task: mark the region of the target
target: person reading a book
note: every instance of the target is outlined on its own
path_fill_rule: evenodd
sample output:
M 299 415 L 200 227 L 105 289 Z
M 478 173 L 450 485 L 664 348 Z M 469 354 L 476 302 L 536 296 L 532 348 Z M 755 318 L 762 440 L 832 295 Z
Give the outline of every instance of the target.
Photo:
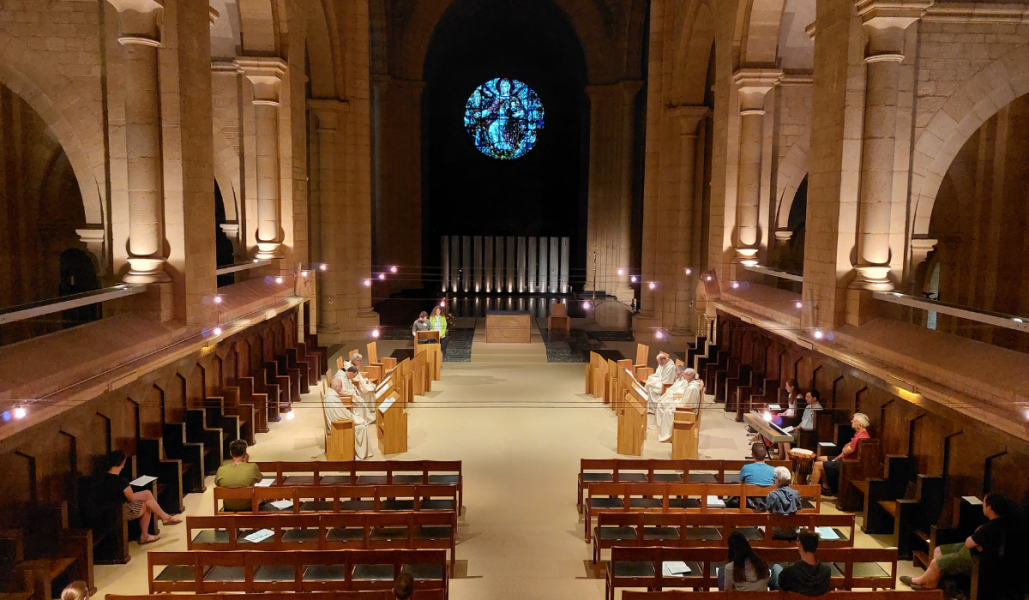
M 141 530 L 140 545 L 150 543 L 158 540 L 161 536 L 149 535 L 148 531 L 151 515 L 156 514 L 165 525 L 173 525 L 183 522 L 167 513 L 159 506 L 151 491 L 147 490 L 133 492 L 130 481 L 121 474 L 127 462 L 127 457 L 120 449 L 110 453 L 107 458 L 108 470 L 101 474 L 100 488 L 102 500 L 106 503 L 117 504 L 128 503 L 128 509 L 126 513 L 126 520 L 139 520 Z
M 248 448 L 246 441 L 237 439 L 229 444 L 230 460 L 218 468 L 215 481 L 216 487 L 237 488 L 254 486 L 262 480 L 262 475 L 257 465 L 249 463 Z M 252 510 L 252 506 L 250 501 L 243 499 L 225 499 L 223 503 L 223 510 L 236 512 Z

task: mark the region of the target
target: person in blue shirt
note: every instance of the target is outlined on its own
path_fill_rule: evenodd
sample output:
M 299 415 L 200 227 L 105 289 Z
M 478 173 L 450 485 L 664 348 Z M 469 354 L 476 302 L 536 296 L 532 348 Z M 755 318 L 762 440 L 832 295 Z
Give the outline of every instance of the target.
M 739 479 L 741 483 L 766 487 L 771 486 L 775 483 L 775 477 L 774 468 L 766 463 L 767 453 L 766 449 L 763 443 L 759 441 L 752 444 L 752 455 L 754 462 L 744 465 L 739 473 Z

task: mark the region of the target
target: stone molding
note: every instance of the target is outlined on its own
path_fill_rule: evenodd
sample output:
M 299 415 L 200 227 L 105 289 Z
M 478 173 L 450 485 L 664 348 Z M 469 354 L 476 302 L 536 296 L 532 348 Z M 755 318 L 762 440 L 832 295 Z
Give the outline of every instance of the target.
M 980 3 L 964 2 L 959 3 L 935 4 L 928 8 L 922 19 L 928 22 L 959 23 L 994 23 L 1017 24 L 1029 23 L 1029 7 L 1015 5 L 995 3 Z
M 764 114 L 763 107 L 766 94 L 783 80 L 784 73 L 781 69 L 761 68 L 742 68 L 733 73 L 733 82 L 739 89 L 741 114 Z
M 701 120 L 712 114 L 712 110 L 706 106 L 698 105 L 667 106 L 667 114 L 672 117 L 679 119 L 680 124 L 681 136 L 696 137 L 697 128 Z
M 287 64 L 279 57 L 241 57 L 236 59 L 235 63 L 241 71 L 253 85 L 255 105 L 278 105 L 279 99 L 279 85 L 286 72 Z

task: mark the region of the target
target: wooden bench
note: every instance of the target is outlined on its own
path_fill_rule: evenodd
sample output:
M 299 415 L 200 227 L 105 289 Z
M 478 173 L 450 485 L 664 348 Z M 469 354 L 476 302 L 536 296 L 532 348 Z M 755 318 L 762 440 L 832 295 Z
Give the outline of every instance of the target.
M 618 587 L 647 588 L 656 592 L 669 587 L 688 588 L 698 591 L 717 589 L 716 569 L 726 563 L 727 548 L 667 548 L 659 547 L 637 548 L 614 547 L 611 551 L 612 557 L 607 569 L 606 584 L 606 599 L 613 600 Z M 818 551 L 818 560 L 831 564 L 833 569 L 832 588 L 848 590 L 866 588 L 877 589 L 894 589 L 897 569 L 897 549 L 833 548 Z M 770 564 L 791 564 L 799 559 L 799 552 L 794 548 L 755 548 L 755 552 Z M 682 577 L 663 576 L 662 563 L 667 561 L 683 561 L 691 568 L 690 573 Z M 881 567 L 885 563 L 891 567 L 889 571 Z
M 93 576 L 92 535 L 90 530 L 71 529 L 69 525 L 67 503 L 54 504 L 31 504 L 11 509 L 9 517 L 20 528 L 0 530 L 0 553 L 4 558 L 3 562 L 13 569 L 9 577 L 5 572 L 5 591 L 17 594 L 30 593 L 32 600 L 50 600 L 55 583 L 61 585 L 66 581 L 84 580 L 89 588 L 93 588 Z
M 445 484 L 458 486 L 458 507 L 463 506 L 463 478 L 461 461 L 418 460 L 412 461 L 388 460 L 384 461 L 310 461 L 298 462 L 284 461 L 255 463 L 266 477 L 275 477 L 274 485 L 336 485 Z
M 800 594 L 775 591 L 765 592 L 742 592 L 736 593 L 725 591 L 688 592 L 679 590 L 672 591 L 646 592 L 623 591 L 621 600 L 728 600 L 732 598 L 743 597 L 747 600 L 807 600 L 811 598 Z M 817 596 L 818 600 L 944 600 L 945 596 L 941 590 L 908 591 L 894 590 L 878 590 L 874 591 L 830 591 L 827 595 Z
M 916 531 L 928 532 L 931 526 L 936 524 L 942 511 L 945 492 L 945 482 L 943 477 L 918 474 L 913 482 L 908 479 L 908 468 L 913 462 L 906 456 L 898 457 L 887 457 L 884 479 L 869 479 L 864 482 L 864 518 L 862 528 L 868 534 L 890 534 L 892 544 L 898 548 L 901 559 L 910 559 L 917 540 Z
M 585 540 L 590 543 L 592 536 L 592 517 L 601 511 L 616 512 L 648 511 L 653 512 L 746 513 L 755 512 L 746 508 L 747 497 L 763 497 L 776 488 L 740 484 L 642 483 L 600 483 L 591 485 L 584 512 Z M 817 485 L 791 486 L 802 496 L 803 512 L 820 512 L 821 502 L 821 488 Z M 710 496 L 739 498 L 739 508 L 727 508 L 719 506 L 709 506 L 707 500 Z
M 375 513 L 190 516 L 186 521 L 188 550 L 319 550 L 396 548 L 449 550 L 451 576 L 456 562 L 456 529 L 453 525 L 452 515 L 442 512 L 373 512 Z M 273 535 L 255 543 L 245 538 L 260 530 L 269 530 Z
M 445 550 L 386 550 L 272 551 L 236 551 L 148 552 L 148 593 L 180 592 L 197 593 L 241 592 L 246 593 L 383 590 L 392 588 L 394 579 L 404 572 L 411 574 L 415 581 L 415 589 L 438 589 L 448 598 L 449 580 Z
M 746 460 L 664 459 L 581 459 L 578 478 L 577 509 L 581 514 L 584 498 L 590 485 L 596 483 L 615 483 L 620 482 L 643 483 L 737 483 L 739 472 L 743 466 L 753 461 Z M 766 461 L 771 467 L 781 466 L 792 468 L 792 461 Z
M 840 465 L 837 498 L 837 507 L 841 510 L 853 512 L 862 511 L 864 503 L 864 497 L 868 488 L 866 480 L 873 478 L 878 478 L 881 472 L 880 453 L 880 441 L 874 437 L 860 441 L 855 452 L 851 458 L 844 459 Z M 820 454 L 824 447 L 820 446 L 819 450 Z M 842 450 L 842 445 L 837 447 Z
M 455 485 L 425 485 L 337 486 L 280 486 L 233 488 L 215 488 L 214 493 L 215 514 L 281 514 L 404 511 L 444 512 L 450 514 L 455 528 L 457 523 L 457 489 Z M 251 511 L 247 513 L 224 510 L 218 503 L 227 500 L 243 500 L 251 502 Z M 287 508 L 279 510 L 270 502 L 288 499 L 292 504 Z
M 634 547 L 660 546 L 671 547 L 724 547 L 732 531 L 741 531 L 754 546 L 769 547 L 795 547 L 796 540 L 774 539 L 775 528 L 793 529 L 802 528 L 819 533 L 818 528 L 830 528 L 838 539 L 823 539 L 819 548 L 842 547 L 853 547 L 855 535 L 855 515 L 802 513 L 788 516 L 759 513 L 718 514 L 688 513 L 604 512 L 599 514 L 593 536 L 593 563 L 600 561 L 602 550 L 617 546 Z
M 364 591 L 333 591 L 311 592 L 267 592 L 262 594 L 261 600 L 394 600 L 395 596 L 391 590 L 366 590 Z M 215 594 L 195 594 L 189 595 L 183 594 L 176 597 L 182 600 L 239 600 L 239 594 Z M 107 594 L 106 599 L 111 600 L 170 600 L 166 594 L 138 595 L 125 595 Z M 415 600 L 442 600 L 444 596 L 441 590 L 416 590 L 412 597 Z M 5 598 L 0 594 L 0 600 L 21 600 L 14 598 Z

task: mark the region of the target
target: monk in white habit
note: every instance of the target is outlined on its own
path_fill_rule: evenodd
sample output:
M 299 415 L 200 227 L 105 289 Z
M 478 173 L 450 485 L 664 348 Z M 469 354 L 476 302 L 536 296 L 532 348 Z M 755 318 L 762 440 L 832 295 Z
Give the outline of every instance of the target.
M 353 420 L 354 427 L 355 458 L 360 459 L 370 458 L 373 454 L 368 440 L 367 427 L 367 422 L 360 416 L 349 410 L 343 402 L 340 395 L 344 388 L 344 380 L 337 377 L 333 379 L 324 398 L 324 409 L 329 423 L 346 420 Z
M 354 399 L 354 412 L 360 416 L 366 423 L 371 424 L 375 422 L 375 400 L 374 396 L 376 385 L 361 376 L 357 365 L 353 365 L 345 370 L 346 378 L 342 380 L 344 393 L 351 395 Z
M 657 407 L 656 418 L 658 430 L 658 440 L 663 443 L 671 440 L 676 408 L 683 407 L 694 411 L 700 406 L 703 390 L 703 382 L 698 378 L 695 369 L 678 366 L 675 382 L 661 398 Z
M 658 401 L 664 392 L 663 385 L 673 383 L 676 376 L 675 365 L 666 354 L 660 352 L 657 356 L 657 362 L 658 366 L 654 374 L 650 375 L 647 379 L 645 385 L 645 389 L 648 394 L 648 413 L 653 414 L 655 413 Z

